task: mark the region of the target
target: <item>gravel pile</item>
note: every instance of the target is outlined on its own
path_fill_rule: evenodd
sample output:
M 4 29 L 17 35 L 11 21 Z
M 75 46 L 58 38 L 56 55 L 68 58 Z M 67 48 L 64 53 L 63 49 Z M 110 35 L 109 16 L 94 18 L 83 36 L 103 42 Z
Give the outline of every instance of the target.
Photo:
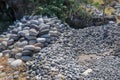
M 94 60 L 93 63 L 92 62 L 90 67 L 93 69 L 93 72 L 84 79 L 89 80 L 120 80 L 120 75 L 119 77 L 120 73 L 120 57 L 108 56 L 107 56 L 103 58 L 98 60 Z
M 116 66 L 119 62 L 120 58 L 119 58 L 108 56 L 102 59 L 96 59 L 90 63 L 89 62 L 89 66 L 84 65 L 80 63 L 79 63 L 77 59 L 80 54 L 91 54 L 102 55 L 102 53 L 106 52 L 112 48 L 116 48 L 117 46 L 116 42 L 120 41 L 120 31 L 119 33 L 120 28 L 119 26 L 115 26 L 115 24 L 107 24 L 109 25 L 102 26 L 90 27 L 82 29 L 77 30 L 69 28 L 68 28 L 64 31 L 56 42 L 57 43 L 52 44 L 49 46 L 42 49 L 39 54 L 34 55 L 34 61 L 27 63 L 31 70 L 27 72 L 29 73 L 31 77 L 36 76 L 37 80 L 62 80 L 60 79 L 67 80 L 83 80 L 83 79 L 87 80 L 91 80 L 95 79 L 100 80 L 107 80 L 107 78 L 110 80 L 115 79 L 119 80 L 119 78 L 118 74 L 115 74 L 120 71 L 119 70 Z M 88 76 L 88 72 L 92 74 Z M 110 72 L 111 70 L 111 73 L 107 73 Z M 109 60 L 110 62 L 110 63 L 108 62 Z M 98 72 L 96 71 L 97 69 L 98 71 Z M 118 72 L 114 72 L 115 71 L 116 71 Z M 86 74 L 87 76 L 85 76 Z M 113 76 L 110 76 L 111 75 Z M 115 76 L 117 77 L 114 77 Z
M 120 39 L 120 26 L 117 26 L 109 24 L 110 25 L 98 26 L 88 27 L 84 29 L 75 30 L 73 29 L 66 31 L 63 35 L 63 39 L 60 40 L 62 41 L 64 45 L 71 47 L 76 50 L 76 53 L 87 53 L 85 54 L 93 53 L 100 54 L 98 53 L 104 52 L 111 48 L 113 48 L 117 45 L 115 43 L 119 41 Z

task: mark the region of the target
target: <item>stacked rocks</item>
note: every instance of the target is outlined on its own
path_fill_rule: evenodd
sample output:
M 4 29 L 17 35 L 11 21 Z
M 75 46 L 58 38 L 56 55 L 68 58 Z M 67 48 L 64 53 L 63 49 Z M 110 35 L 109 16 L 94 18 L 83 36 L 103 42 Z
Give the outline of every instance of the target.
M 49 45 L 50 44 L 55 42 L 58 38 L 62 30 L 63 32 L 64 30 L 64 26 L 61 22 L 61 21 L 56 18 L 58 17 L 53 17 L 49 18 L 40 16 L 24 16 L 20 21 L 16 21 L 14 25 L 13 26 L 9 26 L 8 31 L 3 33 L 3 34 L 0 35 L 1 37 L 0 49 L 1 53 L 3 53 L 4 56 L 6 56 L 17 59 L 21 59 L 25 61 L 31 60 L 33 54 L 35 54 L 41 50 L 41 48 L 42 48 Z

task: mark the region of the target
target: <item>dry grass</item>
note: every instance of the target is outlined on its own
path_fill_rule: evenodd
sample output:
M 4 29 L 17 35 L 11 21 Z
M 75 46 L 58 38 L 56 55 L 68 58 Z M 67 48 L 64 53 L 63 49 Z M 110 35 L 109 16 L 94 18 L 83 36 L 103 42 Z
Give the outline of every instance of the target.
M 27 74 L 22 74 L 26 72 L 24 71 L 26 71 L 24 66 L 22 64 L 19 68 L 15 69 L 11 68 L 7 63 L 8 57 L 1 57 L 0 60 L 0 66 L 4 66 L 2 67 L 0 67 L 0 73 L 6 73 L 4 75 L 0 75 L 0 80 L 15 80 L 13 78 L 14 74 L 14 72 L 19 71 L 19 78 L 16 80 L 26 80 L 26 78 Z M 12 78 L 12 79 L 8 79 L 9 76 L 13 77 Z

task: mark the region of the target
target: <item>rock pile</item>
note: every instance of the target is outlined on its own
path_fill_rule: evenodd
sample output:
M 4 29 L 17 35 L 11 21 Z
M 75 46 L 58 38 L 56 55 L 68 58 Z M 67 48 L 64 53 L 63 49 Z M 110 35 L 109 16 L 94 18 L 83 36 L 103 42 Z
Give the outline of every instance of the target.
M 5 56 L 10 57 L 9 61 L 8 59 L 8 65 L 9 63 L 11 67 L 15 68 L 23 64 L 23 61 L 27 63 L 25 64 L 29 67 L 29 71 L 26 72 L 30 75 L 27 78 L 30 80 L 35 77 L 36 79 L 37 80 L 62 80 L 60 79 L 67 80 L 76 80 L 93 79 L 92 76 L 95 75 L 94 78 L 96 79 L 100 79 L 99 74 L 100 72 L 102 77 L 107 75 L 104 74 L 108 74 L 107 77 L 103 78 L 102 79 L 104 79 L 109 78 L 111 74 L 116 76 L 118 75 L 115 73 L 114 75 L 114 71 L 111 73 L 107 73 L 109 70 L 105 68 L 96 75 L 98 73 L 94 70 L 100 69 L 98 68 L 106 67 L 105 63 L 112 66 L 110 67 L 110 71 L 115 70 L 113 69 L 119 70 L 115 66 L 117 65 L 120 60 L 119 58 L 116 58 L 115 60 L 119 60 L 118 61 L 114 61 L 114 58 L 115 56 L 109 57 L 108 55 L 108 58 L 104 56 L 103 58 L 105 57 L 105 59 L 100 59 L 99 60 L 95 59 L 96 60 L 91 63 L 92 65 L 79 63 L 78 58 L 79 54 L 94 54 L 98 56 L 112 48 L 113 48 L 117 47 L 116 42 L 120 41 L 120 26 L 116 26 L 116 24 L 114 23 L 102 26 L 94 26 L 76 30 L 69 27 L 64 27 L 66 26 L 62 24 L 60 20 L 59 21 L 56 17 L 46 18 L 48 17 L 32 16 L 24 16 L 20 21 L 16 22 L 14 26 L 10 26 L 7 32 L 4 32 L 4 33 L 0 35 L 0 48 L 1 54 L 0 52 L 0 57 Z M 108 61 L 108 60 L 112 61 L 110 64 L 109 63 L 105 62 Z M 117 64 L 113 65 L 110 65 L 114 63 L 114 62 L 117 62 Z M 100 63 L 100 66 L 95 66 L 99 64 L 96 63 Z M 103 63 L 99 62 L 102 61 Z
M 48 46 L 48 44 L 54 43 L 57 39 L 59 37 L 60 33 L 64 31 L 64 26 L 61 22 L 60 20 L 59 20 L 55 17 L 48 18 L 46 17 L 36 16 L 32 17 L 30 16 L 27 16 L 23 17 L 20 21 L 16 21 L 14 26 L 9 26 L 8 31 L 3 33 L 3 34 L 0 35 L 1 42 L 0 45 L 0 51 L 2 55 L 3 53 L 3 56 L 7 56 L 11 58 L 20 59 L 24 60 L 25 61 L 31 60 L 33 54 L 35 54 L 40 51 L 42 47 Z

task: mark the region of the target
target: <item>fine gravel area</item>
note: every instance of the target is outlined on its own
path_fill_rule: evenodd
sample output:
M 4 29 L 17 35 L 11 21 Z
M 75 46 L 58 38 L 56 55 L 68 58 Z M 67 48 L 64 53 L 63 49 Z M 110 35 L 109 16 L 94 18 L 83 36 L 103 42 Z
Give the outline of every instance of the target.
M 118 57 L 119 53 L 119 45 L 116 43 L 120 41 L 120 26 L 116 26 L 115 24 L 109 24 L 107 25 L 101 26 L 89 27 L 82 29 L 75 30 L 68 27 L 67 27 L 56 42 L 56 43 L 48 45 L 48 46 L 42 49 L 41 49 L 39 53 L 33 56 L 35 60 L 25 63 L 29 66 L 30 70 L 28 72 L 32 78 L 34 75 L 37 80 L 62 80 L 60 79 L 67 80 L 119 80 L 120 78 L 120 69 L 119 71 L 120 63 L 120 58 Z M 82 54 L 87 55 L 91 55 L 93 54 L 100 58 L 97 58 L 91 57 L 89 61 L 87 59 L 84 64 L 79 61 L 83 59 L 79 59 L 79 56 Z M 118 49 L 116 53 L 114 50 Z M 117 53 L 117 56 L 112 55 L 115 54 Z M 112 51 L 109 50 L 113 49 L 112 50 Z
M 87 80 L 120 80 L 120 75 L 119 77 L 120 73 L 120 57 L 108 56 L 107 56 L 103 58 L 98 60 L 94 60 L 91 64 L 90 68 L 94 69 L 93 70 L 93 72 L 84 79 Z

